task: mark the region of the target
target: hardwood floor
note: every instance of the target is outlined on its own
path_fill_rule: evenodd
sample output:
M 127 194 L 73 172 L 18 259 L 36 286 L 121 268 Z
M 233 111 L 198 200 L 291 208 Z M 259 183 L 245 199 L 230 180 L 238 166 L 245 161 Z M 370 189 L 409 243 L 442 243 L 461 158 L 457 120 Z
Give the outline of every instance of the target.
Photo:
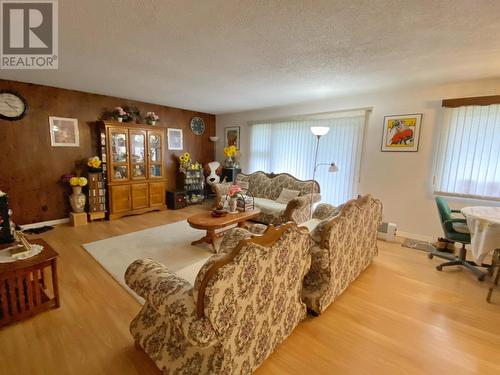
M 456 270 L 436 271 L 434 267 L 440 260 L 429 260 L 423 252 L 401 247 L 397 244 L 379 242 L 380 253 L 373 263 L 321 317 L 307 318 L 257 371 L 258 374 L 500 374 L 500 291 L 495 291 L 492 305 L 485 302 L 487 286 L 464 271 Z M 200 210 L 198 205 L 183 210 L 159 212 L 124 218 L 110 222 L 97 222 L 78 228 L 62 225 L 40 236 L 50 243 L 60 254 L 59 260 L 61 307 L 0 330 L 0 373 L 4 375 L 19 374 L 160 374 L 155 366 L 143 353 L 136 350 L 128 330 L 129 323 L 139 309 L 139 304 L 79 245 L 86 243 L 180 220 Z

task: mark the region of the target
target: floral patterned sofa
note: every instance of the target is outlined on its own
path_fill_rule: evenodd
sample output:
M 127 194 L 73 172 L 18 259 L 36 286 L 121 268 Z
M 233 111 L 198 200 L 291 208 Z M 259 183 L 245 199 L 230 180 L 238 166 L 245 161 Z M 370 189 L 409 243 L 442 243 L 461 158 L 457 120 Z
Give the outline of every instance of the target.
M 199 272 L 194 285 L 172 273 L 165 266 L 148 259 L 137 260 L 128 267 L 125 275 L 126 283 L 146 301 L 138 316 L 132 321 L 130 329 L 137 345 L 148 354 L 165 374 L 249 374 L 257 368 L 306 316 L 306 306 L 301 299 L 304 277 L 310 266 L 310 250 L 311 241 L 307 231 L 291 222 L 276 228 L 270 226 L 263 236 L 252 237 L 250 232 L 238 227 L 227 232 L 222 241 L 221 252 L 209 258 Z
M 311 206 L 320 200 L 320 187 L 317 181 L 309 180 L 303 181 L 298 179 L 287 173 L 273 174 L 268 174 L 260 171 L 249 174 L 238 174 L 235 184 L 248 184 L 248 191 L 255 197 L 255 206 L 261 210 L 261 214 L 252 220 L 266 224 L 270 224 L 277 225 L 291 221 L 298 223 L 302 223 L 308 220 L 310 215 Z M 287 204 L 278 203 L 276 201 L 283 189 L 300 191 L 299 197 L 293 199 Z M 212 186 L 216 194 L 216 203 L 220 202 L 226 195 L 231 183 L 220 183 Z
M 315 242 L 311 249 L 311 255 L 312 259 L 311 268 L 304 281 L 303 299 L 311 311 L 320 314 L 350 285 L 371 262 L 378 253 L 377 242 L 377 231 L 382 219 L 382 202 L 367 195 L 349 201 L 337 208 L 327 204 L 319 204 L 313 214 L 313 219 L 304 224 L 309 228 L 312 238 Z

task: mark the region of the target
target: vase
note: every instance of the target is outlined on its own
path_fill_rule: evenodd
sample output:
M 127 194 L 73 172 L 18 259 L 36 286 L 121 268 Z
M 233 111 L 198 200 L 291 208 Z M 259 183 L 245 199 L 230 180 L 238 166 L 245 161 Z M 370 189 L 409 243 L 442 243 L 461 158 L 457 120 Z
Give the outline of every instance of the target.
M 156 121 L 154 120 L 147 120 L 147 123 L 150 125 L 155 126 L 156 125 Z
M 232 158 L 233 157 L 227 157 L 224 161 L 224 167 L 229 168 L 233 168 L 234 166 L 234 162 Z
M 84 210 L 86 201 L 86 197 L 82 192 L 82 187 L 80 186 L 74 186 L 72 187 L 73 193 L 70 195 L 69 200 L 72 209 L 74 213 L 82 213 Z
M 236 213 L 237 209 L 237 198 L 233 197 L 230 197 L 229 200 L 228 204 L 229 212 L 232 213 Z
M 117 121 L 121 123 L 122 121 L 123 123 L 123 118 L 122 117 L 118 117 L 117 120 Z

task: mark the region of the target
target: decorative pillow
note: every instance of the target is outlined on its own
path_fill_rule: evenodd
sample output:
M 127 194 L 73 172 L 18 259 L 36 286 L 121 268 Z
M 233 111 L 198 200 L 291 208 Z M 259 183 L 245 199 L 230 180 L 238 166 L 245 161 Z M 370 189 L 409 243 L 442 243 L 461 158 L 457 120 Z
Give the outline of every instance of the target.
M 291 190 L 283 188 L 279 196 L 276 200 L 277 203 L 288 204 L 290 201 L 299 196 L 300 192 L 301 191 Z

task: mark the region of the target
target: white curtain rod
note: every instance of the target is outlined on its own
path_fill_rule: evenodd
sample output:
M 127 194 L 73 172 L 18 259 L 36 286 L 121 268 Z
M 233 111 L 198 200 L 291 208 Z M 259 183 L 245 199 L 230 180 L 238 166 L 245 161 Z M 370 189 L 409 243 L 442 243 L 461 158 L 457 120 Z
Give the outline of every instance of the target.
M 262 120 L 247 121 L 248 125 L 271 123 L 284 122 L 293 121 L 316 120 L 328 119 L 344 117 L 352 117 L 362 115 L 372 111 L 373 107 L 366 107 L 360 108 L 325 112 L 284 117 Z

